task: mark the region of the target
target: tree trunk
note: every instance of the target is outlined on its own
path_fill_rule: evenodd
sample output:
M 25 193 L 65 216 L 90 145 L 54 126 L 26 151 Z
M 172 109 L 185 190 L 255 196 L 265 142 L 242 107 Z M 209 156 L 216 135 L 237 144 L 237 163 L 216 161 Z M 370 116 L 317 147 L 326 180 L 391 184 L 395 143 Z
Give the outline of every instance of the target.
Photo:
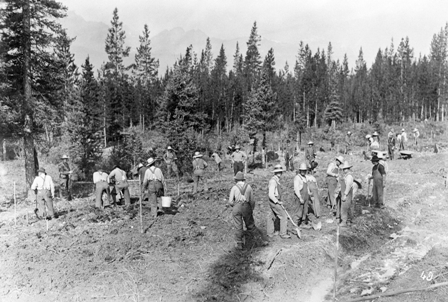
M 6 140 L 4 137 L 2 140 L 2 160 L 5 161 L 6 161 Z
M 24 95 L 23 100 L 24 138 L 25 171 L 27 188 L 31 186 L 36 175 L 36 171 L 38 166 L 37 153 L 35 150 L 33 134 L 33 124 L 34 122 L 32 114 L 33 114 L 31 102 L 32 100 L 30 75 L 31 65 L 30 58 L 31 60 L 31 47 L 30 24 L 30 0 L 25 0 L 23 3 L 23 38 L 22 42 L 23 48 L 23 75 Z
M 318 108 L 317 99 L 315 105 L 315 109 L 314 124 L 314 128 L 318 129 L 317 128 L 317 112 Z

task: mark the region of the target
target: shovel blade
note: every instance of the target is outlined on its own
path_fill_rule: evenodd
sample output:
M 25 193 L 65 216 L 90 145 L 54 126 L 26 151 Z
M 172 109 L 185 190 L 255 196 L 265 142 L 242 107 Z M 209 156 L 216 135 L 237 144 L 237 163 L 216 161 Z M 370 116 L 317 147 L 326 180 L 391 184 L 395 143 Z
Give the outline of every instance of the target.
M 299 228 L 296 228 L 296 232 L 299 239 L 301 239 L 301 232 Z
M 322 226 L 322 224 L 319 220 L 319 222 L 315 223 L 312 224 L 313 229 L 316 230 L 321 230 Z

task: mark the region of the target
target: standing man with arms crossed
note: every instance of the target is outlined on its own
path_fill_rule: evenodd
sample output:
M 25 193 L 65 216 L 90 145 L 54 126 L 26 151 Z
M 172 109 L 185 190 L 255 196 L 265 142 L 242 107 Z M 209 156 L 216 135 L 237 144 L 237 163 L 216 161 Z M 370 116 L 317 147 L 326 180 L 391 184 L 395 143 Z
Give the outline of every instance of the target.
M 327 207 L 331 207 L 334 210 L 336 210 L 336 194 L 335 196 L 337 185 L 338 187 L 339 168 L 343 161 L 343 157 L 341 156 L 337 156 L 334 161 L 330 163 L 327 169 L 327 176 L 326 181 L 328 189 L 327 203 Z
M 268 193 L 269 203 L 270 209 L 268 210 L 267 221 L 267 233 L 268 237 L 273 237 L 277 234 L 274 227 L 274 220 L 279 219 L 280 221 L 280 237 L 283 239 L 288 239 L 292 237 L 287 234 L 287 216 L 285 210 L 281 207 L 282 201 L 281 202 L 282 190 L 280 184 L 280 178 L 283 172 L 283 169 L 281 165 L 276 165 L 273 170 L 274 176 L 270 179 L 269 184 Z
M 170 177 L 171 177 L 171 171 L 175 173 L 177 178 L 178 179 L 179 179 L 179 175 L 178 168 L 175 162 L 176 159 L 175 156 L 174 150 L 169 146 L 168 145 L 166 153 L 164 154 L 163 158 L 166 164 L 167 168 L 167 176 Z
M 70 168 L 68 161 L 69 157 L 66 155 L 61 156 L 62 161 L 61 161 L 58 166 L 60 183 L 59 192 L 59 196 L 62 200 L 64 194 L 65 196 L 66 194 L 68 202 L 69 200 L 70 202 L 72 198 L 71 193 L 71 181 L 70 176 L 71 178 L 72 171 Z
M 232 153 L 231 157 L 232 159 L 233 166 L 234 172 L 234 176 L 236 176 L 236 173 L 239 172 L 243 172 L 244 170 L 245 163 L 247 158 L 247 155 L 242 151 L 239 150 L 241 149 L 239 145 L 236 145 L 235 147 L 236 151 Z
M 313 170 L 317 165 L 315 162 L 316 153 L 315 149 L 314 144 L 311 140 L 310 142 L 309 140 L 307 149 L 305 151 L 305 157 L 308 162 L 308 163 Z
M 372 173 L 369 177 L 369 181 L 373 178 L 372 195 L 373 203 L 375 207 L 383 209 L 384 207 L 384 189 L 386 185 L 386 171 L 384 165 L 380 164 L 380 160 L 384 158 L 382 153 L 378 153 L 378 155 L 373 157 L 372 160 L 373 165 L 372 169 Z
M 55 218 L 54 210 L 53 206 L 54 190 L 54 184 L 51 177 L 48 174 L 47 176 L 44 168 L 37 169 L 38 175 L 34 180 L 31 186 L 31 190 L 33 190 L 36 195 L 37 207 L 34 212 L 39 219 L 43 218 L 50 219 Z

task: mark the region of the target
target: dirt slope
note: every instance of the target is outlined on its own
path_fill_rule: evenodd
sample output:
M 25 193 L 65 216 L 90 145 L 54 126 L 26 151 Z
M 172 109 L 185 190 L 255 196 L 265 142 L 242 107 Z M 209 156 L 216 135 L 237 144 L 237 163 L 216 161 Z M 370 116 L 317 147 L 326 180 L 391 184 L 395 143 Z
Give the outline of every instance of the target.
M 104 212 L 94 210 L 92 197 L 70 202 L 58 202 L 56 206 L 61 215 L 59 219 L 51 221 L 46 232 L 46 221 L 35 221 L 31 214 L 27 225 L 26 213 L 31 213 L 34 205 L 19 204 L 18 226 L 14 226 L 14 207 L 2 208 L 0 219 L 0 301 L 323 301 L 332 297 L 336 225 L 331 223 L 332 215 L 325 209 L 322 219 L 323 227 L 322 231 L 306 230 L 302 241 L 294 236 L 291 240 L 274 239 L 264 247 L 267 206 L 267 182 L 271 174 L 262 170 L 253 171 L 248 178 L 254 189 L 257 202 L 255 220 L 260 232 L 247 240 L 244 251 L 238 251 L 233 248 L 230 210 L 224 207 L 232 181 L 231 172 L 228 167 L 220 177 L 210 172 L 209 179 L 211 190 L 195 197 L 185 191 L 176 201 L 180 206 L 177 213 L 167 214 L 154 221 L 149 218 L 149 208 L 144 204 L 143 217 L 145 232 L 141 235 L 137 205 L 132 209 L 119 208 Z M 417 267 L 423 263 L 440 274 L 447 261 L 445 252 L 435 250 L 434 246 L 446 247 L 448 237 L 444 233 L 448 226 L 446 190 L 443 186 L 442 169 L 447 159 L 447 154 L 422 153 L 412 160 L 389 162 L 390 175 L 387 191 L 387 210 L 375 210 L 365 205 L 366 182 L 358 197 L 359 203 L 355 226 L 341 233 L 341 247 L 338 274 L 338 298 L 343 299 L 358 296 L 366 289 L 372 289 L 372 293 L 380 292 L 382 286 L 391 289 L 417 285 L 401 281 L 411 274 L 417 283 L 421 280 Z M 371 164 L 358 154 L 346 157 L 354 166 L 355 174 L 364 177 L 370 172 Z M 318 178 L 322 185 L 325 167 L 335 154 L 319 152 Z M 291 201 L 293 172 L 285 176 L 284 182 L 288 190 L 285 198 Z M 434 302 L 443 293 L 441 289 L 434 293 Z M 327 194 L 324 188 L 320 194 Z

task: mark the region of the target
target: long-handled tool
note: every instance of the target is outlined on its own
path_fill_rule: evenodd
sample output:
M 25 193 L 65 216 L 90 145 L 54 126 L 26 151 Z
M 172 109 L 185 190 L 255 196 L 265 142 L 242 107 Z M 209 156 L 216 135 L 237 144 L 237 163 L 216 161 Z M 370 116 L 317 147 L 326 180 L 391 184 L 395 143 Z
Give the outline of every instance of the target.
M 280 204 L 280 205 L 287 215 L 287 216 L 291 222 L 295 227 L 296 232 L 299 239 L 301 239 L 301 234 L 300 230 L 298 226 L 293 220 L 283 205 L 284 204 Z
M 142 202 L 143 192 L 141 182 L 140 185 L 140 194 L 139 205 L 140 225 L 140 231 L 143 235 L 143 229 L 142 212 Z M 139 178 L 140 180 L 140 177 Z

